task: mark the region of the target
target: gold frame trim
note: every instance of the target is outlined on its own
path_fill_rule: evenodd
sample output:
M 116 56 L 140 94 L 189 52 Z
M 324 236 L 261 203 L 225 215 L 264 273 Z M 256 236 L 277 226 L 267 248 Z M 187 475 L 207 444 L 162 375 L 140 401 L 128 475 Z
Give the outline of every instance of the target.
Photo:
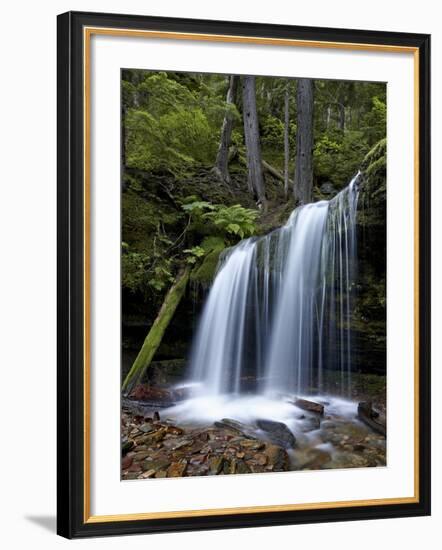
M 237 36 L 229 35 L 152 31 L 98 27 L 83 27 L 84 103 L 84 424 L 83 428 L 84 440 L 84 523 L 90 524 L 111 522 L 198 517 L 222 515 L 325 509 L 378 505 L 410 504 L 419 502 L 419 211 L 418 207 L 419 201 L 419 48 L 413 47 L 369 44 Z M 90 429 L 90 401 L 91 397 L 90 382 L 90 331 L 91 327 L 90 310 L 90 174 L 91 163 L 90 120 L 90 86 L 91 82 L 90 65 L 90 42 L 93 35 L 119 36 L 140 38 L 186 40 L 280 46 L 400 53 L 412 53 L 414 64 L 414 495 L 409 497 L 378 499 L 243 507 L 109 515 L 96 516 L 91 514 Z

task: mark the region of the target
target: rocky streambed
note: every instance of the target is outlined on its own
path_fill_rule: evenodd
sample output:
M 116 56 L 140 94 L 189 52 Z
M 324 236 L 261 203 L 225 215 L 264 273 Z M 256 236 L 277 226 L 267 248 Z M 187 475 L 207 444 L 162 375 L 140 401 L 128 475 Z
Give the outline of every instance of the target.
M 300 399 L 293 403 L 293 423 L 287 423 L 266 419 L 257 419 L 245 423 L 229 418 L 222 418 L 210 423 L 197 423 L 186 420 L 180 421 L 170 413 L 173 409 L 162 410 L 151 404 L 138 401 L 124 400 L 121 425 L 122 445 L 121 476 L 123 480 L 175 477 L 237 474 L 345 468 L 386 466 L 386 441 L 384 420 L 370 403 L 360 403 L 354 415 L 341 415 L 328 405 Z

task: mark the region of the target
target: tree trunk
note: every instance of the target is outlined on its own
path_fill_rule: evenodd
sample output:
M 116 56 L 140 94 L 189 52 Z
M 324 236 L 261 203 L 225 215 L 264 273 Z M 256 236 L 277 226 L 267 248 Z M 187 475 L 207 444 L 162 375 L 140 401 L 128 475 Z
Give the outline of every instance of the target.
M 256 195 L 258 204 L 260 204 L 265 212 L 267 205 L 263 175 L 259 134 L 259 125 L 256 105 L 255 76 L 244 76 L 242 85 L 243 91 L 243 111 L 244 125 L 245 141 L 247 153 L 248 179 L 249 190 Z
M 173 284 L 169 290 L 165 298 L 161 308 L 151 328 L 148 333 L 142 346 L 132 366 L 123 383 L 122 390 L 125 395 L 129 394 L 137 383 L 140 382 L 144 374 L 149 366 L 161 342 L 165 332 L 184 294 L 190 275 L 190 266 L 186 266 L 180 270 Z
M 297 102 L 297 129 L 296 152 L 294 187 L 294 194 L 301 204 L 305 204 L 311 202 L 312 198 L 313 178 L 313 80 L 309 79 L 298 79 Z
M 264 172 L 268 172 L 270 174 L 275 178 L 283 182 L 285 182 L 285 174 L 282 173 L 277 169 L 268 163 L 264 160 L 262 160 L 262 164 L 263 170 Z M 293 184 L 293 181 L 290 179 L 288 180 L 289 184 Z
M 284 116 L 284 191 L 286 200 L 288 196 L 289 182 L 289 85 L 287 82 L 285 93 Z
M 230 176 L 228 168 L 229 158 L 229 149 L 231 141 L 231 137 L 234 121 L 231 111 L 227 108 L 222 125 L 220 143 L 214 168 L 214 171 L 221 181 L 230 184 Z M 239 76 L 231 75 L 229 81 L 229 86 L 226 99 L 226 102 L 228 106 L 235 104 L 239 79 Z
M 339 129 L 344 132 L 345 130 L 345 107 L 343 103 L 338 103 L 339 113 Z

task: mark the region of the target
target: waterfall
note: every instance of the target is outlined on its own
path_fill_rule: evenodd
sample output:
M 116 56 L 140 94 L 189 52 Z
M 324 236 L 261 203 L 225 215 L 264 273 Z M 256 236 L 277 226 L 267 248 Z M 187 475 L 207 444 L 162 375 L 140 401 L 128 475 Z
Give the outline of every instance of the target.
M 358 174 L 345 189 L 329 201 L 322 201 L 295 208 L 286 225 L 262 237 L 246 239 L 222 254 L 215 279 L 206 300 L 192 347 L 190 361 L 191 381 L 199 383 L 202 395 L 218 395 L 250 393 L 272 395 L 286 393 L 301 395 L 313 391 L 325 392 L 324 372 L 327 368 L 339 371 L 339 392 L 345 396 L 349 393 L 352 367 L 351 318 L 354 293 L 357 256 L 355 231 L 358 193 Z

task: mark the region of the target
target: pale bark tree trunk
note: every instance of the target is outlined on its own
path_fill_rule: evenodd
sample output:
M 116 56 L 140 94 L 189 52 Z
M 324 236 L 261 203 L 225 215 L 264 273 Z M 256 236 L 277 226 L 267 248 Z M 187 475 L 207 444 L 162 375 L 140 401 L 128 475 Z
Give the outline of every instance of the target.
M 289 120 L 289 83 L 287 83 L 285 93 L 284 116 L 284 191 L 286 200 L 288 196 L 289 182 Z
M 338 103 L 339 115 L 339 129 L 344 132 L 345 130 L 345 107 L 343 103 Z
M 267 209 L 267 203 L 265 195 L 265 191 L 261 155 L 259 132 L 259 125 L 256 105 L 255 76 L 244 76 L 242 85 L 243 91 L 243 112 L 245 140 L 247 155 L 248 177 L 248 182 L 249 190 L 256 195 L 258 203 L 264 211 Z
M 329 127 L 331 118 L 331 105 L 328 105 L 327 109 L 326 124 L 326 128 L 328 131 Z
M 312 201 L 313 176 L 313 80 L 309 79 L 299 79 L 297 93 L 297 129 L 296 152 L 295 170 L 294 187 L 294 194 L 301 204 L 305 204 Z
M 229 159 L 229 149 L 231 142 L 231 137 L 234 121 L 231 111 L 228 109 L 225 114 L 222 126 L 220 143 L 214 168 L 214 171 L 221 181 L 230 184 L 230 176 L 228 167 Z M 239 79 L 239 76 L 231 75 L 229 81 L 229 86 L 226 99 L 226 102 L 228 106 L 235 104 Z
M 123 383 L 122 390 L 125 395 L 130 393 L 137 383 L 141 381 L 146 371 L 150 365 L 155 353 L 160 345 L 165 332 L 172 319 L 179 304 L 184 294 L 190 275 L 190 267 L 186 265 L 178 274 L 173 284 L 169 290 L 165 298 L 161 308 L 151 328 L 148 333 L 142 346 L 132 366 Z

